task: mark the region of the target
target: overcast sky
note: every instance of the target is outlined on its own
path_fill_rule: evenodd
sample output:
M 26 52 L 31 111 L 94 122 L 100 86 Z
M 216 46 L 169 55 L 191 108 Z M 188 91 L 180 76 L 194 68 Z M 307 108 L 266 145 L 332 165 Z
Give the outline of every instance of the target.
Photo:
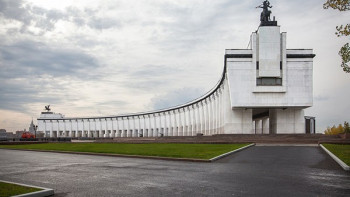
M 211 89 L 221 77 L 225 49 L 236 48 L 247 48 L 251 33 L 258 28 L 261 9 L 255 9 L 263 0 L 214 0 L 136 0 L 80 0 L 0 0 L 0 127 L 12 131 L 27 129 L 32 118 L 37 119 L 45 105 L 51 104 L 53 111 L 68 116 L 96 116 L 153 110 L 176 105 L 195 99 Z M 336 25 L 349 23 L 350 13 L 323 9 L 321 0 L 271 0 L 273 15 L 281 26 L 281 30 L 287 33 L 287 48 L 313 48 L 316 55 L 314 62 L 314 106 L 306 110 L 306 115 L 316 116 L 317 129 L 320 133 L 329 125 L 350 121 L 350 75 L 343 72 L 340 67 L 339 48 L 347 42 L 350 38 L 337 38 L 334 33 Z

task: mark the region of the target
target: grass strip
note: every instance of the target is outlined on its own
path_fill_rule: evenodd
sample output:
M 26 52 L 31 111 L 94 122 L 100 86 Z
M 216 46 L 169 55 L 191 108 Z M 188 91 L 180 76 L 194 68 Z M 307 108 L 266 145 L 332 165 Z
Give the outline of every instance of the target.
M 335 155 L 341 160 L 349 166 L 350 166 L 350 144 L 321 144 L 325 147 L 331 152 Z
M 2 182 L 0 180 L 0 197 L 7 197 L 11 196 L 24 194 L 39 191 L 43 189 L 28 187 L 15 184 L 13 184 Z
M 45 150 L 61 151 L 78 152 L 101 153 L 118 154 L 131 155 L 152 156 L 167 157 L 178 158 L 201 159 L 209 159 L 227 152 L 236 150 L 249 144 L 155 144 L 130 144 L 108 143 L 47 143 L 45 144 L 37 144 L 15 145 L 0 145 L 0 148 L 22 149 Z

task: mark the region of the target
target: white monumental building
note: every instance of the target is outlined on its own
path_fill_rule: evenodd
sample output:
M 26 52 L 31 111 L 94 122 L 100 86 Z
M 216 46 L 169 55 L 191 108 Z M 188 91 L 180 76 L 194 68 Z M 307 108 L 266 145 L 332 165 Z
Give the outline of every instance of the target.
M 261 6 L 264 10 L 261 17 L 261 24 L 256 32 L 252 32 L 249 49 L 227 49 L 225 55 L 225 63 L 221 79 L 209 93 L 191 102 L 178 106 L 156 111 L 103 117 L 78 117 L 70 118 L 51 112 L 43 112 L 38 120 L 38 131 L 44 132 L 46 137 L 92 137 L 96 138 L 133 137 L 185 136 L 193 136 L 199 133 L 204 135 L 227 134 L 299 134 L 306 133 L 304 109 L 313 106 L 313 61 L 314 55 L 312 49 L 286 49 L 287 32 L 281 32 L 276 20 L 272 21 L 264 14 L 269 11 L 265 3 Z

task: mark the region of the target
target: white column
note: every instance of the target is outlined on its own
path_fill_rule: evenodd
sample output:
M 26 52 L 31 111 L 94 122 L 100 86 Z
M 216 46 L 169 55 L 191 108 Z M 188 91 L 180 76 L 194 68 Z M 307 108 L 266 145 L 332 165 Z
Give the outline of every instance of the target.
M 220 123 L 221 119 L 220 117 L 221 109 L 220 105 L 221 95 L 220 88 L 218 91 L 218 99 L 217 103 L 218 101 L 217 105 L 218 107 L 217 112 L 217 116 L 218 122 L 217 120 L 218 124 L 218 134 L 222 133 L 221 132 L 221 127 Z
M 153 128 L 152 137 L 157 137 L 156 128 L 157 128 L 156 119 L 156 114 L 153 114 L 153 124 L 154 122 Z
M 139 129 L 137 129 L 136 124 L 136 117 L 134 116 L 132 116 L 133 120 L 133 135 L 131 136 L 135 137 L 139 137 L 138 136 Z
M 220 122 L 221 130 L 220 128 L 221 132 L 219 133 L 224 134 L 224 107 L 225 109 L 224 100 L 224 87 L 223 85 L 221 92 L 220 107 Z
M 209 104 L 208 102 L 209 106 L 209 135 L 213 135 L 213 100 L 211 96 L 209 98 Z
M 137 137 L 140 137 L 141 131 L 141 118 L 142 117 L 138 116 L 138 132 Z M 142 129 L 142 131 L 143 131 L 143 130 Z
M 197 126 L 198 124 L 198 128 L 197 131 L 198 129 L 198 133 L 202 133 L 201 117 L 200 114 L 200 105 L 201 104 L 197 103 L 197 110 L 198 120 L 197 124 L 198 122 Z
M 114 126 L 114 122 L 112 117 L 111 120 L 111 137 L 114 138 L 115 138 Z
M 172 112 L 174 111 L 169 111 L 169 134 L 167 135 L 172 136 L 173 136 L 173 126 L 172 121 L 173 123 L 172 118 Z
M 73 124 L 71 119 L 69 120 L 70 124 L 70 130 L 69 137 L 72 137 L 72 132 L 73 130 L 72 129 L 73 125 L 71 124 Z
M 219 132 L 219 117 L 218 119 L 219 115 L 218 117 L 219 105 L 218 107 L 219 101 L 218 103 L 219 99 L 219 96 L 217 91 L 216 96 L 216 111 L 215 109 L 216 113 L 215 111 L 216 123 L 216 134 L 220 133 Z
M 75 137 L 79 137 L 77 136 L 78 134 L 78 121 L 79 120 L 75 119 L 76 124 L 75 127 L 75 132 L 73 136 L 73 137 L 77 138 Z
M 46 120 L 43 120 L 44 126 L 44 136 L 47 137 L 46 128 Z
M 54 137 L 53 136 L 53 123 L 51 119 L 50 121 L 51 125 L 50 134 L 50 138 Z
M 169 132 L 168 124 L 167 117 L 168 112 L 164 112 L 165 123 L 164 128 L 164 136 L 169 136 L 168 132 Z
M 176 110 L 174 110 L 174 125 L 173 136 L 178 136 L 178 127 L 176 115 Z
M 196 117 L 195 113 L 196 115 L 195 110 L 195 104 L 193 104 L 192 106 L 193 112 L 192 110 L 193 114 L 193 124 L 192 131 L 192 135 L 196 135 L 197 130 L 196 123 Z
M 149 126 L 148 133 L 148 137 L 153 137 L 153 132 L 151 122 L 151 115 L 150 114 L 148 115 L 149 121 Z
M 121 133 L 119 131 L 119 126 L 118 117 L 116 117 L 116 137 L 121 137 Z
M 183 127 L 182 122 L 181 109 L 178 109 L 179 122 L 178 127 L 179 128 L 178 131 L 178 136 L 183 136 Z
M 192 127 L 193 127 L 191 119 L 191 109 L 188 105 L 187 109 L 188 111 L 188 134 L 189 136 L 193 136 L 193 131 Z
M 82 124 L 82 133 L 81 137 L 85 137 L 85 132 L 84 134 L 85 129 L 84 124 L 84 119 L 81 120 Z
M 146 133 L 146 118 L 144 114 L 143 117 L 143 137 L 148 137 L 148 133 Z
M 93 119 L 94 123 L 94 128 L 95 126 L 94 133 L 94 138 L 98 137 L 97 136 L 97 126 L 96 119 Z
M 204 135 L 206 130 L 205 125 L 205 116 L 204 109 L 204 105 L 203 101 L 200 102 L 201 106 L 202 115 L 201 122 L 202 132 Z
M 90 126 L 91 128 L 90 123 L 90 119 L 87 119 L 88 125 L 88 138 L 91 138 L 91 129 Z
M 125 132 L 125 126 L 124 117 L 122 117 L 122 126 L 121 137 L 127 137 L 126 133 Z
M 262 134 L 269 134 L 269 118 L 267 117 L 263 119 L 262 120 Z
M 129 117 L 127 117 L 127 133 L 126 131 L 127 137 L 130 137 L 130 124 Z
M 128 137 L 133 137 L 133 133 L 134 131 L 133 126 L 134 120 L 133 116 L 129 116 L 128 119 Z
M 206 119 L 205 123 L 206 127 L 206 135 L 210 135 L 210 130 L 209 125 L 210 127 L 209 120 L 209 112 L 208 101 L 209 100 L 205 99 L 206 114 Z
M 214 93 L 213 100 L 213 113 L 212 111 L 213 115 L 212 113 L 213 117 L 213 134 L 216 134 L 217 132 L 216 117 L 216 110 L 217 108 L 216 103 L 217 99 L 215 94 Z
M 103 137 L 102 125 L 102 121 L 103 120 L 99 119 L 100 127 L 99 134 L 99 138 L 103 138 L 104 136 Z
M 64 119 L 63 122 L 64 127 L 63 130 L 64 128 L 63 134 L 64 132 L 64 137 L 67 137 L 66 132 L 66 123 Z
M 162 114 L 164 113 L 159 113 L 159 126 L 160 124 L 159 128 L 159 132 L 160 132 L 163 137 L 164 135 L 164 130 L 162 130 L 163 126 L 162 128 Z
M 262 120 L 260 119 L 256 119 L 255 122 L 255 129 L 256 129 L 255 133 L 258 134 L 262 134 Z
M 107 118 L 105 118 L 105 136 L 103 137 L 108 138 L 109 136 L 108 127 Z
M 183 108 L 183 113 L 184 111 L 183 115 L 184 121 L 184 127 L 183 136 L 188 136 L 188 129 L 186 117 L 186 112 L 187 114 L 186 108 Z

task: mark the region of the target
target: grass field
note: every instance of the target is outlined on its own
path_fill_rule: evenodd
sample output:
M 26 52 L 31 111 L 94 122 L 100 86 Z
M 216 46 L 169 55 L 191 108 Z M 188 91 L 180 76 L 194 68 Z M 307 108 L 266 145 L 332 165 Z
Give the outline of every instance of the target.
M 340 159 L 349 166 L 350 166 L 350 146 L 349 144 L 345 145 L 339 144 L 321 144 L 325 147 Z
M 45 150 L 64 151 L 81 152 L 100 153 L 119 154 L 130 155 L 153 156 L 167 157 L 180 158 L 203 159 L 210 159 L 214 157 L 222 154 L 242 147 L 249 144 L 129 144 L 107 143 L 46 143 L 44 144 L 13 145 L 0 145 L 0 148 L 23 149 Z
M 36 188 L 26 187 L 24 186 L 13 184 L 2 182 L 0 180 L 0 197 L 5 197 L 17 195 L 29 193 L 39 191 L 42 189 Z

